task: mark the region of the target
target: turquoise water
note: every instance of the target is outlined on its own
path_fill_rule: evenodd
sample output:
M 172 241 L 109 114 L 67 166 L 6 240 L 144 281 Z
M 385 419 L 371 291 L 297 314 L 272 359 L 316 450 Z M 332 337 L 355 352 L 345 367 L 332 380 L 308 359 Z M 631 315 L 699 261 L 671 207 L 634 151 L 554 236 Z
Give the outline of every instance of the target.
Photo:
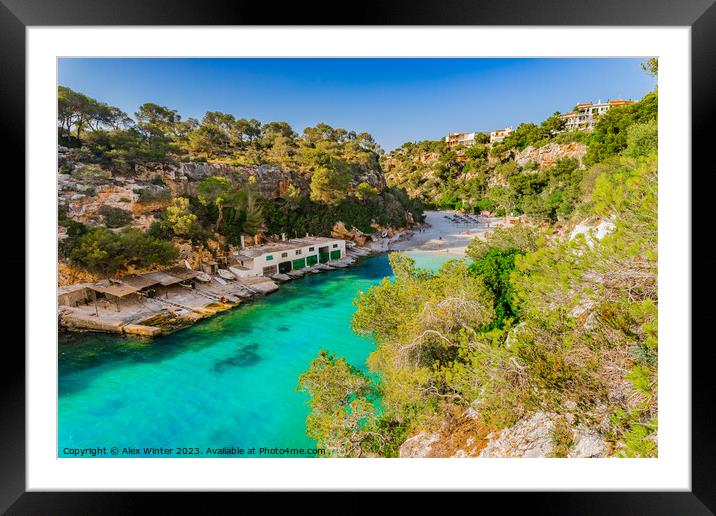
M 387 255 L 379 255 L 364 260 L 355 267 L 307 277 L 282 285 L 278 292 L 198 324 L 188 329 L 153 340 L 98 334 L 62 334 L 59 348 L 59 457 L 76 455 L 73 449 L 105 447 L 97 455 L 111 456 L 111 447 L 128 448 L 139 450 L 134 456 L 159 456 L 145 447 L 172 448 L 172 457 L 183 451 L 207 457 L 207 448 L 220 449 L 229 453 L 217 456 L 248 456 L 248 450 L 253 447 L 259 456 L 301 456 L 300 449 L 314 449 L 314 442 L 305 435 L 305 419 L 308 412 L 306 395 L 296 391 L 297 380 L 321 349 L 327 349 L 365 371 L 365 361 L 373 348 L 372 340 L 354 334 L 350 328 L 350 320 L 355 308 L 352 303 L 358 290 L 365 290 L 390 274 Z M 447 259 L 444 255 L 411 254 L 419 267 L 435 269 Z

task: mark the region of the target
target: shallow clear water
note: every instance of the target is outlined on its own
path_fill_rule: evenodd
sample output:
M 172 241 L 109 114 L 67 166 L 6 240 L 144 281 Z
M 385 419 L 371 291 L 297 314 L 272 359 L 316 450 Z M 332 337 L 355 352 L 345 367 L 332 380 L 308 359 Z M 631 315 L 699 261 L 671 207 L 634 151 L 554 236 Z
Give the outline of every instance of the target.
M 107 457 L 112 446 L 139 448 L 139 456 L 155 455 L 141 451 L 146 447 L 174 448 L 198 448 L 200 457 L 206 455 L 206 448 L 314 448 L 314 442 L 305 435 L 306 395 L 296 391 L 297 379 L 322 348 L 326 349 L 361 369 L 374 346 L 371 340 L 354 334 L 350 328 L 350 319 L 355 309 L 352 303 L 358 291 L 366 289 L 390 274 L 387 255 L 366 258 L 355 267 L 305 277 L 282 285 L 278 292 L 171 335 L 152 340 L 97 334 L 63 334 L 60 341 L 59 374 L 59 456 L 70 456 L 69 448 L 107 447 Z M 437 269 L 448 257 L 438 255 L 411 254 L 419 267 Z

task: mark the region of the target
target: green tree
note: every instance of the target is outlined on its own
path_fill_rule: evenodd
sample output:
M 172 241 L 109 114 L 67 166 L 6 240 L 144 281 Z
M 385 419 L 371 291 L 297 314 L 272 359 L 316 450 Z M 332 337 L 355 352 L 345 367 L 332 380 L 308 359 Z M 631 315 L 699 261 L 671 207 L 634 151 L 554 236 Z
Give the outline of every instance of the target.
M 487 159 L 488 155 L 488 149 L 486 145 L 481 145 L 476 143 L 470 147 L 466 151 L 466 155 L 469 159 L 479 161 L 483 161 Z
M 625 155 L 636 158 L 649 155 L 657 151 L 658 147 L 658 124 L 655 119 L 645 123 L 632 125 L 627 129 L 627 147 L 624 152 Z
M 500 249 L 493 247 L 488 250 L 481 258 L 470 265 L 470 272 L 481 278 L 487 288 L 493 294 L 496 319 L 493 324 L 499 327 L 503 326 L 508 319 L 516 320 L 517 316 L 517 311 L 512 301 L 512 287 L 510 276 L 515 267 L 515 257 L 522 254 L 520 250 L 512 248 L 508 249 Z
M 146 267 L 157 265 L 166 265 L 175 261 L 178 256 L 178 249 L 170 242 L 162 241 L 151 236 L 136 229 L 130 229 L 120 234 L 120 240 L 123 250 L 124 266 Z
M 377 346 L 368 361 L 372 370 L 382 376 L 382 404 L 387 418 L 402 424 L 427 418 L 439 411 L 443 400 L 458 399 L 462 396 L 447 384 L 444 367 L 456 361 L 468 348 L 468 341 L 495 318 L 492 296 L 480 279 L 469 272 L 467 264 L 461 260 L 452 260 L 445 263 L 437 274 L 417 269 L 411 259 L 393 252 L 389 257 L 395 276 L 393 281 L 387 278 L 366 292 L 360 292 L 355 302 L 357 309 L 352 320 L 353 329 L 360 334 L 368 334 L 374 337 Z
M 135 115 L 139 129 L 148 136 L 168 138 L 174 136 L 179 136 L 180 130 L 181 117 L 176 111 L 165 106 L 161 106 L 154 103 L 144 103 L 139 108 Z
M 658 118 L 658 96 L 656 92 L 646 94 L 638 103 L 611 109 L 599 119 L 588 139 L 588 151 L 583 160 L 585 164 L 589 165 L 604 161 L 611 156 L 621 153 L 627 147 L 628 126 L 639 123 L 647 123 Z
M 76 139 L 81 141 L 82 133 L 85 129 L 97 131 L 103 128 L 109 128 L 116 129 L 130 125 L 133 121 L 122 111 L 118 107 L 110 106 L 95 99 L 64 86 L 58 86 L 58 124 L 63 134 L 69 135 L 72 129 L 76 130 Z
M 508 186 L 496 186 L 489 189 L 487 193 L 487 198 L 491 199 L 497 208 L 503 210 L 505 214 L 512 214 L 517 206 L 518 196 L 514 189 Z
M 550 136 L 555 134 L 564 130 L 565 128 L 566 121 L 561 118 L 559 112 L 555 112 L 555 113 L 546 119 L 540 124 L 540 128 L 545 131 L 544 136 Z
M 69 255 L 72 261 L 87 271 L 104 276 L 110 275 L 124 267 L 125 253 L 120 236 L 106 228 L 98 227 L 89 230 L 80 238 L 77 247 L 70 250 Z
M 652 76 L 656 78 L 658 75 L 658 58 L 653 57 L 648 59 L 641 64 L 642 69 Z
M 233 186 L 230 180 L 223 177 L 216 176 L 212 176 L 200 182 L 197 186 L 197 196 L 202 205 L 207 206 L 214 206 L 217 210 L 217 218 L 214 225 L 214 230 L 217 232 L 224 216 L 224 207 L 235 207 L 239 201 L 239 196 L 237 191 Z
M 171 243 L 162 241 L 137 229 L 131 229 L 117 233 L 103 227 L 98 227 L 89 230 L 79 237 L 76 246 L 69 251 L 69 256 L 73 262 L 87 271 L 104 276 L 108 276 L 129 266 L 144 267 L 155 265 L 165 265 L 174 261 L 178 256 L 178 250 Z
M 166 221 L 174 235 L 191 238 L 200 232 L 201 228 L 197 216 L 190 211 L 190 203 L 188 198 L 182 197 L 177 197 L 172 200 L 171 205 L 166 208 Z
M 487 233 L 484 239 L 476 238 L 471 241 L 466 250 L 466 254 L 475 262 L 479 261 L 490 251 L 494 249 L 505 251 L 512 249 L 516 249 L 523 253 L 533 252 L 547 244 L 546 234 L 537 228 L 524 224 L 519 224 L 504 228 L 496 228 L 494 231 Z
M 203 124 L 190 133 L 188 137 L 188 148 L 191 152 L 203 154 L 210 158 L 223 150 L 225 151 L 229 143 L 229 137 L 222 129 L 215 125 Z
M 346 362 L 345 358 L 337 358 L 323 349 L 311 363 L 309 369 L 299 377 L 299 390 L 308 394 L 310 410 L 306 420 L 306 433 L 309 437 L 317 440 L 318 446 L 334 457 L 362 457 L 365 452 L 364 447 L 371 436 L 377 413 L 373 400 L 375 396 L 373 383 L 366 375 Z
M 246 197 L 245 212 L 245 219 L 243 225 L 243 231 L 250 235 L 255 235 L 263 229 L 264 225 L 263 210 L 260 204 L 258 204 L 254 195 L 250 194 Z
M 356 198 L 363 201 L 375 198 L 378 194 L 378 190 L 367 182 L 361 182 L 356 188 L 355 194 Z
M 314 169 L 312 174 L 310 187 L 311 191 L 310 195 L 312 200 L 325 204 L 334 205 L 347 197 L 349 188 L 351 181 L 351 175 L 349 169 L 344 162 L 329 155 L 326 153 L 322 152 L 315 155 L 314 159 L 317 164 Z

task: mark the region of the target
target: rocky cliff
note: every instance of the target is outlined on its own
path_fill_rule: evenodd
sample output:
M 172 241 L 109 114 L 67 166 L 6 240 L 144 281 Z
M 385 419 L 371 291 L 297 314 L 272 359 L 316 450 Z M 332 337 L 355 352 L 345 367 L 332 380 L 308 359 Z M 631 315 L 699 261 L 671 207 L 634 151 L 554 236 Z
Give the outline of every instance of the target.
M 211 176 L 218 176 L 228 178 L 239 188 L 246 186 L 250 179 L 254 180 L 260 196 L 271 199 L 282 196 L 290 185 L 308 193 L 310 186 L 310 174 L 273 164 L 246 166 L 219 163 L 187 162 L 175 164 L 167 163 L 153 163 L 137 165 L 128 171 L 109 171 L 83 161 L 84 156 L 76 150 L 59 147 L 58 152 L 58 204 L 71 219 L 93 226 L 102 222 L 100 210 L 103 206 L 125 210 L 132 214 L 132 226 L 146 230 L 154 219 L 154 214 L 166 208 L 172 197 L 194 195 L 199 182 Z M 381 168 L 353 167 L 353 185 L 366 182 L 380 191 L 386 187 Z
M 552 143 L 539 147 L 534 147 L 530 146 L 521 151 L 515 153 L 514 158 L 515 162 L 521 167 L 526 165 L 531 162 L 535 162 L 542 167 L 554 165 L 559 160 L 565 158 L 573 158 L 578 160 L 580 164 L 587 151 L 587 147 L 584 143 L 573 142 L 568 144 L 562 144 Z

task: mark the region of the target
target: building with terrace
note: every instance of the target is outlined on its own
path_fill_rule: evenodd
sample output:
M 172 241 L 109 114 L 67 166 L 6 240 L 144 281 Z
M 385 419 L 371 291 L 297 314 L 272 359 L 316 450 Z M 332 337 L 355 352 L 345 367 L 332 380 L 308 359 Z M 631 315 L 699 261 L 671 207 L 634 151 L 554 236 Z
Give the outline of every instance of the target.
M 513 127 L 506 127 L 506 128 L 493 131 L 490 134 L 490 143 L 495 143 L 504 140 L 507 136 L 513 132 Z
M 476 132 L 460 132 L 456 133 L 451 133 L 446 136 L 445 139 L 446 142 L 449 147 L 455 147 L 459 145 L 470 146 L 474 144 L 475 140 Z
M 565 121 L 565 130 L 590 130 L 596 125 L 598 118 L 606 113 L 612 108 L 625 106 L 636 103 L 635 101 L 622 99 L 610 100 L 602 103 L 601 99 L 596 103 L 583 103 L 577 104 L 572 112 L 560 116 L 561 119 Z

